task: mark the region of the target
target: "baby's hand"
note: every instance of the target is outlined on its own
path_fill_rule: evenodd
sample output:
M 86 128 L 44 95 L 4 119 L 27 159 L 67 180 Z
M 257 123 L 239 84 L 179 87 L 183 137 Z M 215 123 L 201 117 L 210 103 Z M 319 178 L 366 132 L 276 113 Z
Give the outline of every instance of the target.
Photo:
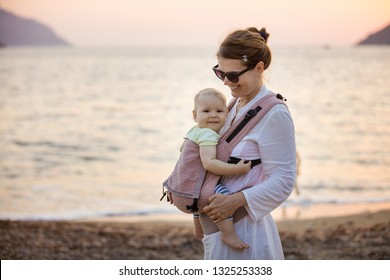
M 247 160 L 242 160 L 244 159 L 240 160 L 237 164 L 237 167 L 242 174 L 246 174 L 251 168 L 251 161 Z

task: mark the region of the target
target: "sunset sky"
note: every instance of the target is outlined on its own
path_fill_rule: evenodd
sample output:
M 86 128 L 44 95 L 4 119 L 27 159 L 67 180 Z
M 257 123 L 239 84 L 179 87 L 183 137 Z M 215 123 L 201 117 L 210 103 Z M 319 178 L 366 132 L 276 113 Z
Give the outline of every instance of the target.
M 368 35 L 390 24 L 390 0 L 384 0 L 256 0 L 116 0 L 0 0 L 0 7 L 17 15 L 37 20 L 50 26 L 58 34 L 73 45 L 80 46 L 128 46 L 187 45 L 214 46 L 220 43 L 227 33 L 236 29 L 251 26 L 261 27 L 265 26 L 271 35 L 270 43 L 274 45 L 289 46 L 323 45 L 342 46 L 351 46 Z

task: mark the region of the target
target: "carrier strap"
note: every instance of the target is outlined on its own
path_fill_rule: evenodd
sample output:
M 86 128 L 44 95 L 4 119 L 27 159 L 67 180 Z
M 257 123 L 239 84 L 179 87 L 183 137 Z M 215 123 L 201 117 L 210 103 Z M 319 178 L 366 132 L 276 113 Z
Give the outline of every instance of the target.
M 228 162 L 229 163 L 233 164 L 237 164 L 238 162 L 242 160 L 242 159 L 234 157 L 229 157 Z M 252 168 L 257 165 L 261 164 L 261 159 L 258 159 L 254 160 L 250 160 L 251 162 L 251 168 Z
M 264 107 L 258 106 L 253 109 L 251 109 L 246 113 L 244 118 L 242 120 L 235 128 L 227 137 L 225 141 L 229 144 L 241 131 L 248 123 L 251 119 L 257 115 L 263 108 Z M 228 107 L 228 111 L 231 111 L 238 99 L 234 98 L 229 102 Z M 281 95 L 282 94 L 276 93 L 278 94 L 273 94 L 276 98 L 282 100 L 282 101 L 286 101 L 288 100 Z M 269 96 L 262 97 L 264 98 L 260 100 L 256 103 L 259 103 L 269 98 L 272 98 L 272 95 L 268 95 Z
M 226 140 L 226 142 L 230 143 L 232 139 L 238 135 L 238 134 L 246 125 L 262 108 L 259 106 L 258 105 L 255 109 L 251 109 L 246 113 L 245 117 L 242 121 L 229 136 Z

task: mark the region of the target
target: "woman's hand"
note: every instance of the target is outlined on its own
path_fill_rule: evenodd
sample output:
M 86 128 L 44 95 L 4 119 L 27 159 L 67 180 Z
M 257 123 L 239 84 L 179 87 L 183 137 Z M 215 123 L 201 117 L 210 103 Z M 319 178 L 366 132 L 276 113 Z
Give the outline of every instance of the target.
M 209 200 L 210 204 L 203 209 L 204 213 L 206 213 L 212 221 L 217 224 L 225 220 L 229 217 L 233 215 L 236 210 L 242 206 L 246 205 L 246 201 L 245 197 L 242 192 L 240 192 L 230 195 L 216 194 L 210 197 Z

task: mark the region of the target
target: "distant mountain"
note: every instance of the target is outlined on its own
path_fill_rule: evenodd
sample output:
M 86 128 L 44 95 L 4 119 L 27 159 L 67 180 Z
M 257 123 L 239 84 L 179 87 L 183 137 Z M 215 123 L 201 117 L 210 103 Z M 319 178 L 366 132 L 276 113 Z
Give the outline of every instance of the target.
M 22 18 L 12 14 L 0 8 L 0 41 L 3 46 L 68 46 L 69 44 L 63 39 L 58 36 L 48 27 L 34 20 Z
M 375 33 L 370 35 L 364 40 L 358 43 L 358 45 L 371 45 L 375 44 L 380 45 L 385 45 L 390 44 L 390 23 L 388 26 L 381 30 Z

